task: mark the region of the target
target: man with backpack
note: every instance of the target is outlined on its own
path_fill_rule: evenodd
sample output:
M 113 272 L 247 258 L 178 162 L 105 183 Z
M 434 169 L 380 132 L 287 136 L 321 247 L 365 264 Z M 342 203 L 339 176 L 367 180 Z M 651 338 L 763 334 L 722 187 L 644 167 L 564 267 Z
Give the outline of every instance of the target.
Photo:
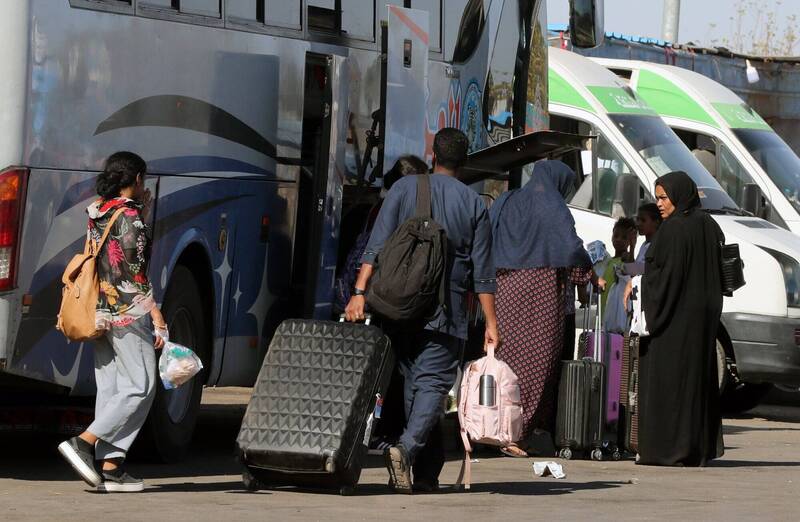
M 495 273 L 491 256 L 491 227 L 487 210 L 479 195 L 456 179 L 456 174 L 467 158 L 468 140 L 462 132 L 452 127 L 439 130 L 434 140 L 433 174 L 423 176 L 407 176 L 396 183 L 388 193 L 378 216 L 362 260 L 363 264 L 346 312 L 347 321 L 363 320 L 367 303 L 384 318 L 384 326 L 391 338 L 405 382 L 404 395 L 407 423 L 399 442 L 385 453 L 391 485 L 396 492 L 410 494 L 412 490 L 430 492 L 438 490 L 438 476 L 444 464 L 444 452 L 440 424 L 444 400 L 456 380 L 460 343 L 467 338 L 466 293 L 470 289 L 478 295 L 486 318 L 485 345 L 499 343 L 494 303 Z

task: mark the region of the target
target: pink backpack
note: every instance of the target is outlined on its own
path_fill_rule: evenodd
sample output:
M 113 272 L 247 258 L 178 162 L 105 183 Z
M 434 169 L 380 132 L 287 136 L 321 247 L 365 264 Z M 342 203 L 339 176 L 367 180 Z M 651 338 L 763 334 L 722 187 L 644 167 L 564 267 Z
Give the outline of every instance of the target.
M 495 346 L 489 345 L 487 356 L 470 363 L 464 372 L 459 394 L 458 411 L 461 435 L 465 450 L 465 455 L 457 485 L 463 484 L 465 489 L 470 489 L 471 471 L 471 457 L 472 447 L 470 442 L 502 447 L 519 440 L 522 434 L 522 408 L 517 377 L 507 364 L 495 358 Z M 493 375 L 495 385 L 494 406 L 480 406 L 480 381 L 482 375 Z

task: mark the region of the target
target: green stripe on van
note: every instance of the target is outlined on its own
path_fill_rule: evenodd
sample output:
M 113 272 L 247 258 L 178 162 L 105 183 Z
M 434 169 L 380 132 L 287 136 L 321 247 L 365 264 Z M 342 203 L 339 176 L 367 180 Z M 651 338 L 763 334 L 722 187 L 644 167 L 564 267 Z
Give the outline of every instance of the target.
M 745 104 L 712 103 L 713 106 L 727 123 L 732 128 L 742 128 L 762 130 L 772 130 L 768 123 L 761 118 L 760 115 Z
M 603 106 L 608 113 L 639 114 L 650 115 L 655 115 L 653 111 L 644 103 L 640 100 L 632 96 L 630 93 L 619 87 L 595 86 L 589 86 L 588 89 Z
M 553 103 L 557 103 L 587 110 L 593 113 L 595 112 L 587 100 L 571 85 L 561 76 L 550 67 L 548 76 L 549 78 L 549 101 Z
M 700 104 L 672 82 L 650 71 L 640 69 L 636 90 L 649 106 L 662 116 L 669 116 L 687 119 L 719 127 L 714 120 Z

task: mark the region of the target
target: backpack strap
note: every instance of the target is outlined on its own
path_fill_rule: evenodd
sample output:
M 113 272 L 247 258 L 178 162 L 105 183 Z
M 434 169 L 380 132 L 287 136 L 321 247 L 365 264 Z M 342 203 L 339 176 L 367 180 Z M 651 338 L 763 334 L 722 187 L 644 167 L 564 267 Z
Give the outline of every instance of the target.
M 432 218 L 432 192 L 430 182 L 429 174 L 421 174 L 417 176 L 416 217 L 428 218 Z
M 97 244 L 92 243 L 92 255 L 97 256 L 108 237 L 111 231 L 112 227 L 118 218 L 127 208 L 123 206 L 115 211 L 107 224 L 104 232 L 100 240 Z M 87 235 L 87 249 L 89 246 L 90 239 Z

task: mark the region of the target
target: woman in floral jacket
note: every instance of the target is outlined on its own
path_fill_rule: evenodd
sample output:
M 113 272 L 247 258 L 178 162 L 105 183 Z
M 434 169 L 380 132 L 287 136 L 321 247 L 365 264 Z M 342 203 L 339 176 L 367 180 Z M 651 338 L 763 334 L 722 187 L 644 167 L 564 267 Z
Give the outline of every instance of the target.
M 107 333 L 96 340 L 95 348 L 95 374 L 97 386 L 95 420 L 83 434 L 62 443 L 58 448 L 64 457 L 87 483 L 104 492 L 130 492 L 144 490 L 143 482 L 128 475 L 121 466 L 128 450 L 145 421 L 154 397 L 157 374 L 155 349 L 161 349 L 168 337 L 165 321 L 155 302 L 147 274 L 150 249 L 148 229 L 142 217 L 146 164 L 138 155 L 128 152 L 118 152 L 108 158 L 103 171 L 98 175 L 96 186 L 100 198 L 88 207 L 88 235 L 98 243 L 114 215 L 120 212 L 98 256 L 97 266 L 100 283 L 100 295 L 96 310 L 96 324 Z

